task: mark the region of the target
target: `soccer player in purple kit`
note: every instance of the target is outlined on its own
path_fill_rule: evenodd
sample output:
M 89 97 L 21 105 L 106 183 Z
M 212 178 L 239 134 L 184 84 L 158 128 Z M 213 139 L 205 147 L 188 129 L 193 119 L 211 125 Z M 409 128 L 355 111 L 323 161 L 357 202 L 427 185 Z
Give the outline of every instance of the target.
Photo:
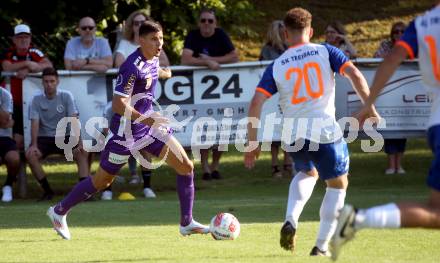
M 106 188 L 113 181 L 115 176 L 131 155 L 141 145 L 140 154 L 150 153 L 163 160 L 177 172 L 177 190 L 180 203 L 181 218 L 180 223 L 180 231 L 181 235 L 200 234 L 205 234 L 209 232 L 209 227 L 196 222 L 192 217 L 192 210 L 194 198 L 193 165 L 180 143 L 171 134 L 171 130 L 164 127 L 168 122 L 167 118 L 152 110 L 152 100 L 156 84 L 158 80 L 159 62 L 158 57 L 161 51 L 163 43 L 163 35 L 161 25 L 151 21 L 147 21 L 139 28 L 140 42 L 140 47 L 126 59 L 120 68 L 112 103 L 112 108 L 115 113 L 111 121 L 109 134 L 106 139 L 106 145 L 101 155 L 100 166 L 95 175 L 84 180 L 77 184 L 69 194 L 57 205 L 48 209 L 47 213 L 56 231 L 63 239 L 71 239 L 66 220 L 66 216 L 72 207 L 85 200 L 98 191 Z

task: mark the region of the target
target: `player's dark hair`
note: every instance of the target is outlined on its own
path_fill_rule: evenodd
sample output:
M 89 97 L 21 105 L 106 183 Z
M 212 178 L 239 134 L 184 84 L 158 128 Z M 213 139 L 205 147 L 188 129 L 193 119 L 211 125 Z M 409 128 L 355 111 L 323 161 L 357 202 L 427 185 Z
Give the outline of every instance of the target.
M 48 67 L 44 69 L 43 69 L 42 74 L 43 78 L 45 76 L 54 76 L 58 78 L 58 73 L 56 69 L 52 67 Z
M 162 29 L 161 25 L 155 22 L 151 21 L 146 21 L 140 26 L 139 31 L 139 36 L 143 36 L 153 32 L 156 33 L 160 31 L 162 31 Z
M 305 9 L 301 8 L 293 8 L 288 11 L 285 16 L 284 21 L 284 25 L 288 28 L 286 29 L 295 30 L 301 30 L 301 31 L 306 28 L 311 27 L 312 16 L 310 12 Z

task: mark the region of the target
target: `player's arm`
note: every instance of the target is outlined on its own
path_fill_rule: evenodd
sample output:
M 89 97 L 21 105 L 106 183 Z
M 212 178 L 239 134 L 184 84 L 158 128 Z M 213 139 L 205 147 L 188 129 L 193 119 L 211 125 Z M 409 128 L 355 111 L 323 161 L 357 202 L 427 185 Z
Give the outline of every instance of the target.
M 170 68 L 164 67 L 160 67 L 159 70 L 159 78 L 163 79 L 167 79 L 172 77 L 172 73 Z
M 245 154 L 244 158 L 245 166 L 246 168 L 250 169 L 254 167 L 256 159 L 258 159 L 260 151 L 257 138 L 258 130 L 259 129 L 252 124 L 258 124 L 260 120 L 261 111 L 264 104 L 267 98 L 263 93 L 256 91 L 251 101 L 248 113 L 247 136 L 248 134 L 248 145 L 245 150 Z
M 259 92 L 255 92 L 255 93 L 251 101 L 248 113 L 248 119 L 254 120 L 258 122 L 260 121 L 260 117 L 262 108 L 267 98 L 266 96 Z M 253 127 L 252 123 L 248 122 L 247 128 L 248 134 L 248 139 L 249 143 L 252 143 L 257 142 L 257 138 L 258 128 L 254 127 Z
M 351 82 L 352 86 L 365 105 L 365 103 L 370 93 L 369 89 L 368 84 L 364 76 L 363 75 L 356 66 L 354 66 L 350 61 L 345 68 L 343 73 L 344 77 L 348 78 Z
M 140 113 L 130 105 L 130 97 L 125 97 L 114 93 L 112 103 L 112 111 L 130 120 L 138 120 L 142 123 L 149 126 L 159 126 L 164 125 L 169 123 L 168 118 L 162 116 L 157 112 L 153 112 L 148 115 L 144 115 Z
M 266 68 L 260 81 L 257 87 L 254 95 L 251 101 L 250 106 L 248 112 L 248 122 L 247 126 L 248 136 L 248 145 L 245 150 L 244 160 L 245 166 L 250 169 L 254 166 L 255 162 L 259 155 L 260 150 L 257 138 L 258 129 L 253 126 L 254 123 L 258 125 L 260 117 L 262 108 L 266 100 L 270 97 L 277 92 L 277 88 L 276 83 L 273 77 L 273 70 L 274 62 Z
M 390 54 L 385 57 L 383 62 L 378 67 L 370 90 L 370 94 L 365 104 L 368 107 L 374 104 L 376 99 L 388 81 L 399 66 L 407 57 L 407 50 L 403 47 L 397 44 L 392 50 Z

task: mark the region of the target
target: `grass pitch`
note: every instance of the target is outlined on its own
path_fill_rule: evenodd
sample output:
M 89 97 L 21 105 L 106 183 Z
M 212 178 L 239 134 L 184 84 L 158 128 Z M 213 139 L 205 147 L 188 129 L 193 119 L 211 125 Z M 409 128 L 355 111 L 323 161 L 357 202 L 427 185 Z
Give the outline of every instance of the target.
M 115 196 L 121 191 L 129 191 L 138 198 L 134 201 L 86 202 L 73 209 L 69 215 L 68 221 L 72 236 L 70 241 L 61 240 L 52 229 L 45 213 L 48 206 L 55 203 L 76 182 L 75 167 L 70 164 L 56 164 L 46 165 L 49 180 L 59 196 L 54 202 L 38 203 L 34 201 L 41 193 L 33 178 L 29 178 L 29 199 L 17 199 L 9 204 L 0 203 L 0 262 L 290 262 L 330 262 L 328 258 L 311 258 L 308 254 L 313 247 L 318 229 L 319 209 L 325 189 L 323 182 L 318 183 L 313 194 L 300 219 L 297 248 L 294 255 L 279 248 L 279 231 L 284 217 L 286 200 L 290 178 L 272 179 L 270 175 L 270 158 L 268 153 L 263 154 L 256 168 L 250 172 L 244 169 L 241 154 L 237 152 L 230 152 L 224 155 L 222 168 L 223 180 L 208 182 L 196 179 L 196 198 L 194 213 L 196 219 L 207 224 L 216 213 L 221 211 L 233 213 L 241 221 L 241 234 L 236 241 L 215 241 L 210 235 L 183 237 L 178 233 L 179 208 L 175 188 L 175 179 L 172 171 L 165 167 L 156 171 L 152 180 L 158 199 L 148 200 L 141 197 L 141 186 L 115 185 Z M 425 183 L 426 174 L 431 160 L 431 155 L 423 140 L 410 140 L 403 165 L 408 173 L 404 176 L 387 176 L 383 174 L 386 162 L 384 153 L 361 153 L 358 143 L 350 145 L 351 155 L 351 175 L 347 201 L 361 207 L 397 200 L 424 200 L 428 193 Z M 338 262 L 440 262 L 438 246 L 440 231 L 411 229 L 407 230 L 366 230 L 358 233 L 357 238 L 343 250 Z M 0 170 L 0 180 L 4 179 L 5 169 Z

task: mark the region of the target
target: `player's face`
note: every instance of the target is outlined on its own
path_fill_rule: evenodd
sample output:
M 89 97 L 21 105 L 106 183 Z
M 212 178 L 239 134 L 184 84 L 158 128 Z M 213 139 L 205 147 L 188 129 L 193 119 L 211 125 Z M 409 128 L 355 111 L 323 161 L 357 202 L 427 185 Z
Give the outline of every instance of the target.
M 163 35 L 162 31 L 158 31 L 160 32 L 152 32 L 148 34 L 144 35 L 139 38 L 141 49 L 144 56 L 148 59 L 152 59 L 153 57 L 157 57 L 159 56 L 162 49 L 163 43 Z
M 16 47 L 20 50 L 21 49 L 27 49 L 30 47 L 31 41 L 31 35 L 27 34 L 20 34 L 13 37 L 13 42 Z
M 57 87 L 59 81 L 57 76 L 50 75 L 44 76 L 43 77 L 42 82 L 43 80 L 44 91 L 47 97 L 51 98 L 52 97 L 56 95 Z
M 214 14 L 207 12 L 205 12 L 200 15 L 199 24 L 199 28 L 202 35 L 202 36 L 207 37 L 208 37 L 212 36 L 215 32 L 216 24 L 216 19 Z

